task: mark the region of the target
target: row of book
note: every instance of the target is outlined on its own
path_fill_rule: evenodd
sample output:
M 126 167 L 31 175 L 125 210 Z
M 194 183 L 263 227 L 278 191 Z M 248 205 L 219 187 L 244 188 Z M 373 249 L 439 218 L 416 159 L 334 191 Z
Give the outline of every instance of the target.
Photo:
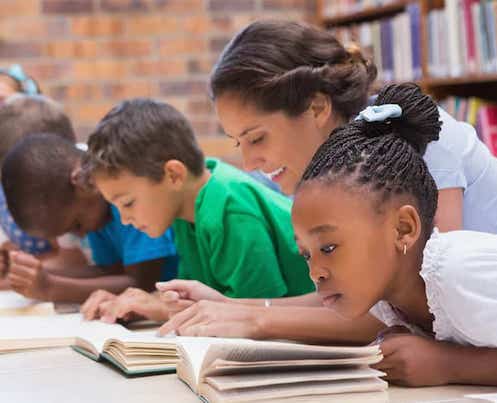
M 344 27 L 332 28 L 332 32 L 346 45 L 356 43 L 360 45 L 366 57 L 371 58 L 375 63 L 378 69 L 378 77 L 380 81 L 411 81 L 420 80 L 422 73 L 421 63 L 420 20 L 421 16 L 419 3 L 412 3 L 407 6 L 405 11 L 392 17 L 365 23 L 349 25 Z
M 324 16 L 329 17 L 335 17 L 333 16 L 348 14 L 361 11 L 363 10 L 380 6 L 384 6 L 394 2 L 394 0 L 325 0 L 323 3 L 323 12 Z
M 479 137 L 487 146 L 493 155 L 497 156 L 497 104 L 493 104 L 479 98 L 473 97 L 469 98 L 453 97 L 448 97 L 439 103 L 441 107 L 458 120 L 467 122 L 476 128 L 477 133 Z
M 497 15 L 497 0 L 445 0 L 445 8 L 432 10 L 428 15 L 428 27 L 429 47 L 428 64 L 429 74 L 434 77 L 456 77 L 469 74 L 497 72 L 497 39 L 496 35 Z

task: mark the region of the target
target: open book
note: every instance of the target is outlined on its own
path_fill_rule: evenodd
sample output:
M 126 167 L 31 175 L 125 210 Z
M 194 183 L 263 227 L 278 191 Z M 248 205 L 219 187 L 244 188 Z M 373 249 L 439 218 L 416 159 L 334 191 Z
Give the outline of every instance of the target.
M 177 368 L 178 377 L 190 386 L 202 399 L 211 403 L 222 402 L 248 402 L 271 399 L 301 396 L 322 396 L 340 393 L 382 391 L 387 388 L 387 383 L 379 378 L 383 373 L 367 366 L 381 361 L 382 357 L 378 346 L 354 347 L 339 347 L 307 345 L 281 342 L 257 341 L 242 339 L 226 339 L 177 337 L 177 341 L 180 358 Z
M 29 299 L 13 291 L 3 290 L 0 293 L 0 316 L 25 315 L 51 315 L 55 314 L 54 304 L 51 302 L 43 302 Z
M 0 353 L 5 353 L 24 350 L 43 348 L 71 346 L 77 351 L 97 361 L 106 360 L 112 363 L 128 375 L 138 375 L 167 372 L 175 372 L 178 357 L 174 339 L 160 338 L 149 332 L 132 332 L 118 324 L 106 324 L 99 321 L 84 321 L 80 314 L 67 314 L 69 315 L 8 317 L 0 317 Z

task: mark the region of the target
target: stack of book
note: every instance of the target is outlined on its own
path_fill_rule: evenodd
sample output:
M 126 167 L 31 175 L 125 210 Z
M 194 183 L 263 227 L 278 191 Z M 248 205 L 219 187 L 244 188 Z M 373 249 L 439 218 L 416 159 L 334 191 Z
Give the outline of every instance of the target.
M 434 77 L 456 77 L 472 74 L 497 72 L 497 44 L 496 40 L 497 10 L 497 0 L 445 0 L 445 8 L 432 10 L 428 16 L 429 74 Z

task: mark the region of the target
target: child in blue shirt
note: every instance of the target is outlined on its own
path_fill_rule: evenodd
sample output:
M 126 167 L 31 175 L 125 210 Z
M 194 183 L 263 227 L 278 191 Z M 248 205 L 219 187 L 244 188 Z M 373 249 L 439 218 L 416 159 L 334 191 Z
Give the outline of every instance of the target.
M 16 144 L 7 155 L 2 170 L 2 182 L 11 214 L 21 228 L 30 234 L 50 239 L 70 232 L 81 237 L 87 235 L 96 266 L 73 267 L 70 277 L 46 272 L 37 258 L 16 252 L 11 252 L 12 263 L 8 275 L 14 289 L 26 296 L 44 300 L 82 302 L 95 291 L 102 289 L 95 298 L 100 301 L 113 297 L 112 293 L 119 293 L 131 286 L 151 290 L 154 284 L 161 276 L 161 266 L 170 271 L 169 277 L 174 276 L 177 259 L 170 230 L 157 239 L 153 239 L 129 226 L 122 225 L 118 215 L 94 188 L 86 183 L 81 174 L 80 161 L 84 153 L 72 143 L 50 133 L 27 137 Z M 15 185 L 23 182 L 23 187 Z

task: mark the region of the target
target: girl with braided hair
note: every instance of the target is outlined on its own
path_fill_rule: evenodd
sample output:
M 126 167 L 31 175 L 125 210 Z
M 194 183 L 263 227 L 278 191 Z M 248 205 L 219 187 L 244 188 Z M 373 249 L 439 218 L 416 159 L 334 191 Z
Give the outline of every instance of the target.
M 434 226 L 438 194 L 435 182 L 422 155 L 428 143 L 438 138 L 441 124 L 436 106 L 430 98 L 408 85 L 397 85 L 393 94 L 391 86 L 381 91 L 374 105 L 361 112 L 357 120 L 334 130 L 329 139 L 322 144 L 306 169 L 296 191 L 292 214 L 292 219 L 299 249 L 308 262 L 311 276 L 325 305 L 346 318 L 359 318 L 370 312 L 389 326 L 405 326 L 415 334 L 397 334 L 387 336 L 382 348 L 385 359 L 376 367 L 387 371 L 389 380 L 412 385 L 452 383 L 467 383 L 497 385 L 497 271 L 497 235 L 471 231 L 455 231 L 440 233 Z M 416 360 L 404 358 L 406 354 L 417 354 Z

